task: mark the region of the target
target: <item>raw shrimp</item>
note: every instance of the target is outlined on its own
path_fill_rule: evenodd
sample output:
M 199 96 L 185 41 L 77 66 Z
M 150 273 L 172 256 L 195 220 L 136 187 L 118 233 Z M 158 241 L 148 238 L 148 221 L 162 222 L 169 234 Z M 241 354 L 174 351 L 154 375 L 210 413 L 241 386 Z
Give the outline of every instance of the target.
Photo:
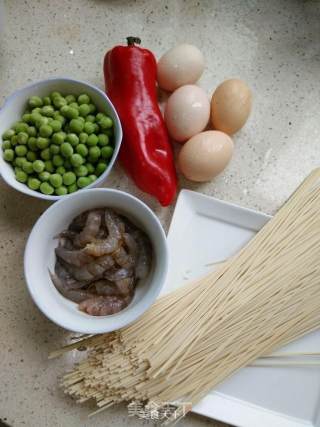
M 58 291 L 66 298 L 76 303 L 80 303 L 84 301 L 95 297 L 95 295 L 85 290 L 79 289 L 70 289 L 66 287 L 64 283 L 57 275 L 49 271 L 49 273 L 52 281 Z
M 135 280 L 134 277 L 129 277 L 119 280 L 115 281 L 116 286 L 121 295 L 130 295 L 134 289 L 134 284 Z
M 133 236 L 129 233 L 124 233 L 123 236 L 124 241 L 128 249 L 129 253 L 135 262 L 138 256 L 138 250 L 139 252 L 138 246 Z
M 79 289 L 84 287 L 89 283 L 86 281 L 79 281 L 74 278 L 64 267 L 59 261 L 57 261 L 55 267 L 55 273 L 62 282 L 64 287 L 67 289 Z
M 120 268 L 120 269 L 113 267 L 115 268 L 110 269 L 106 271 L 105 272 L 103 276 L 108 280 L 114 282 L 118 281 L 119 280 L 125 279 L 133 276 L 133 271 L 125 268 Z
M 69 227 L 69 231 L 70 230 L 78 233 L 81 232 L 84 227 L 86 223 L 87 218 L 89 213 L 89 211 L 85 211 L 74 218 Z
M 87 253 L 96 257 L 97 257 L 114 252 L 121 244 L 121 233 L 116 222 L 115 215 L 110 209 L 106 209 L 105 214 L 105 223 L 109 233 L 108 237 L 105 239 L 93 242 L 86 245 L 86 249 Z
M 91 315 L 96 316 L 101 316 L 114 314 L 120 311 L 128 305 L 130 299 L 125 299 L 114 296 L 98 296 L 91 298 L 84 301 L 79 304 L 79 309 Z
M 120 295 L 120 292 L 118 288 L 114 283 L 110 281 L 105 279 L 102 279 L 97 281 L 90 284 L 90 289 L 94 288 L 97 294 L 100 295 L 106 296 L 115 295 Z
M 135 264 L 135 260 L 134 257 L 127 253 L 125 249 L 121 246 L 117 249 L 117 250 L 112 253 L 114 254 L 112 254 L 115 261 L 120 267 L 123 267 L 127 269 L 133 268 Z
M 66 262 L 70 264 L 75 266 L 80 267 L 93 261 L 94 259 L 93 257 L 85 252 L 84 249 L 74 250 L 65 249 L 64 247 L 58 246 L 55 250 L 56 256 Z
M 86 221 L 85 225 L 82 231 L 77 235 L 76 236 L 73 241 L 74 245 L 78 247 L 83 247 L 88 243 L 95 239 L 100 229 L 101 221 L 101 210 L 94 210 L 89 212 Z
M 135 270 L 135 274 L 137 278 L 141 279 L 145 278 L 148 274 L 150 270 L 151 266 L 151 253 L 152 253 L 151 249 L 150 244 L 145 235 L 139 230 L 134 231 L 134 237 L 136 241 L 139 251 Z
M 100 257 L 92 262 L 84 265 L 81 267 L 77 267 L 68 263 L 64 263 L 64 265 L 67 270 L 76 280 L 83 281 L 93 281 L 102 278 L 104 273 L 114 265 L 114 261 L 111 255 L 107 255 Z

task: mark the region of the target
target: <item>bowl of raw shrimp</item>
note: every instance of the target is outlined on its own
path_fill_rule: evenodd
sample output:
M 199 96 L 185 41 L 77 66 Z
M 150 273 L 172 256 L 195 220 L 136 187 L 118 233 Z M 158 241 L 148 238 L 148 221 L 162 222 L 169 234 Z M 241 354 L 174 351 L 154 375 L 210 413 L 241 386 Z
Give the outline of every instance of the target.
M 159 220 L 149 207 L 130 194 L 117 190 L 100 188 L 81 191 L 57 202 L 44 212 L 33 227 L 27 242 L 24 258 L 24 270 L 27 287 L 33 300 L 43 314 L 58 325 L 70 331 L 92 334 L 115 331 L 132 323 L 147 311 L 158 296 L 165 282 L 168 266 L 168 251 L 165 234 Z

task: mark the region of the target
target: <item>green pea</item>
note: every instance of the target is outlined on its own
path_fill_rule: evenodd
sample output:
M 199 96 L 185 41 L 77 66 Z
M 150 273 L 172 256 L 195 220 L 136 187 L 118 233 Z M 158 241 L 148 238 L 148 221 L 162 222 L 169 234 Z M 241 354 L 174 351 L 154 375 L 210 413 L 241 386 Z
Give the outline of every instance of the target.
M 98 137 L 98 143 L 101 147 L 105 146 L 109 144 L 109 137 L 107 135 L 103 134 L 99 134 Z
M 88 174 L 93 174 L 95 172 L 95 168 L 94 165 L 93 165 L 90 163 L 85 163 L 85 167 L 87 168 L 88 172 Z
M 64 185 L 69 186 L 75 183 L 76 181 L 76 175 L 72 172 L 65 172 L 67 173 L 63 174 L 63 181 Z
M 24 115 L 23 113 L 22 119 L 24 122 L 29 123 L 31 122 L 31 114 L 29 113 L 25 113 Z
M 90 108 L 88 104 L 81 104 L 79 107 L 79 112 L 80 116 L 85 117 L 90 113 Z
M 97 180 L 97 176 L 94 174 L 92 174 L 87 177 L 90 179 L 91 183 Z
M 29 151 L 27 154 L 27 160 L 31 161 L 29 162 L 34 162 L 37 158 L 37 156 L 35 152 Z
M 33 126 L 29 126 L 27 132 L 29 136 L 34 137 L 37 135 L 37 131 L 35 127 Z
M 57 119 L 55 119 L 51 121 L 50 125 L 52 129 L 55 133 L 60 131 L 62 127 L 62 122 Z
M 68 103 L 67 102 L 62 96 L 58 97 L 59 96 L 55 97 L 52 100 L 53 103 L 56 108 L 59 109 Z
M 27 182 L 28 176 L 24 171 L 20 170 L 16 170 L 16 175 L 15 173 L 16 180 L 22 183 L 23 183 Z
M 54 168 L 53 164 L 51 160 L 47 160 L 43 163 L 45 163 L 45 170 L 50 173 L 53 173 L 54 172 Z
M 67 158 L 71 157 L 73 153 L 73 148 L 71 144 L 66 142 L 61 145 L 61 152 L 62 156 L 66 157 Z
M 70 94 L 71 95 L 67 95 L 65 98 L 68 104 L 70 104 L 76 101 L 76 97 L 75 96 Z
M 57 97 L 62 97 L 61 93 L 57 91 L 55 91 L 51 93 L 50 96 L 51 100 L 52 100 Z
M 33 163 L 33 170 L 38 173 L 40 173 L 44 171 L 45 167 L 45 165 L 43 161 L 41 160 L 35 160 Z
M 51 159 L 51 153 L 49 148 L 46 148 L 41 151 L 40 156 L 42 159 L 46 161 Z
M 95 128 L 94 123 L 90 122 L 85 122 L 84 125 L 83 129 L 85 130 L 83 131 L 89 135 L 93 133 Z
M 52 135 L 52 141 L 54 144 L 61 145 L 64 141 L 66 137 L 66 134 L 63 132 L 57 132 Z
M 24 145 L 19 145 L 15 147 L 15 152 L 18 157 L 24 157 L 26 155 L 27 151 L 27 147 Z
M 47 138 L 42 137 L 38 137 L 37 140 L 37 147 L 41 150 L 42 150 L 48 147 L 49 145 L 49 139 Z
M 32 163 L 29 161 L 25 161 L 22 166 L 23 171 L 27 173 L 28 174 L 30 174 L 34 172 Z
M 50 105 L 45 105 L 47 106 L 42 107 L 41 113 L 45 116 L 49 117 L 53 117 L 55 112 L 54 108 Z
M 99 158 L 101 154 L 101 151 L 99 147 L 95 146 L 94 147 L 90 147 L 89 150 L 89 156 L 90 158 L 95 160 Z
M 43 103 L 42 99 L 38 96 L 33 96 L 29 98 L 28 102 L 29 106 L 33 108 L 37 107 L 41 107 L 43 104 Z
M 31 113 L 35 113 L 33 114 L 38 113 L 41 115 L 41 108 L 39 107 L 35 107 L 37 108 L 33 108 L 31 112 Z
M 66 122 L 65 116 L 64 118 L 62 115 L 58 112 L 60 111 L 56 111 L 54 114 L 53 118 L 54 120 L 58 120 L 61 124 L 63 126 Z
M 86 122 L 89 122 L 94 123 L 96 119 L 97 118 L 93 115 L 90 114 L 85 117 Z
M 72 169 L 72 167 L 71 163 L 69 159 L 64 159 L 64 163 L 63 166 L 64 166 L 66 170 L 68 170 Z
M 79 137 L 74 133 L 69 133 L 66 138 L 66 141 L 70 143 L 73 147 L 77 146 L 79 143 Z
M 58 154 L 60 151 L 60 147 L 58 145 L 52 144 L 51 144 L 49 148 L 51 153 L 54 155 Z
M 37 151 L 38 149 L 37 142 L 37 138 L 33 137 L 29 137 L 27 144 L 28 148 L 33 152 Z
M 71 164 L 73 167 L 77 167 L 81 166 L 84 162 L 84 160 L 82 156 L 80 154 L 76 153 L 77 154 L 73 154 L 70 159 Z
M 61 187 L 55 189 L 55 194 L 59 196 L 62 196 L 68 194 L 68 190 L 67 187 L 63 186 L 59 186 Z
M 74 169 L 74 171 L 76 175 L 76 176 L 81 177 L 86 176 L 88 175 L 88 171 L 87 168 L 83 165 L 80 166 Z
M 82 131 L 84 127 L 84 125 L 82 121 L 78 119 L 72 119 L 70 122 L 69 126 L 71 131 L 75 133 L 80 134 Z
M 70 185 L 66 188 L 68 188 L 68 193 L 70 194 L 76 192 L 78 189 L 78 187 L 76 183 L 75 183 L 71 185 Z
M 24 132 L 19 132 L 17 136 L 17 140 L 19 144 L 26 145 L 28 140 L 28 134 Z
M 3 150 L 10 149 L 12 148 L 12 144 L 11 144 L 10 140 L 4 140 L 2 144 L 2 148 Z
M 84 124 L 85 122 L 85 118 L 81 116 L 79 116 L 78 119 L 79 120 Z
M 42 182 L 40 186 L 40 190 L 43 194 L 50 195 L 54 193 L 54 188 L 47 182 Z
M 89 136 L 86 144 L 90 147 L 93 147 L 97 145 L 99 140 L 97 135 L 93 134 L 89 135 Z
M 29 188 L 36 191 L 37 190 L 38 190 L 41 184 L 41 181 L 38 179 L 33 177 L 29 177 L 31 178 L 28 178 L 27 184 Z
M 64 175 L 62 174 L 66 173 L 66 169 L 62 166 L 58 166 L 56 169 L 56 173 L 61 174 L 59 175 Z M 54 160 L 53 158 L 53 162 L 54 164 Z
M 77 102 L 73 102 L 68 105 L 71 107 L 77 109 L 79 108 L 79 106 Z
M 96 110 L 96 108 L 94 104 L 90 103 L 89 105 L 90 109 L 90 113 L 94 113 Z
M 88 138 L 88 134 L 87 134 L 83 132 L 81 132 L 79 136 L 79 140 L 81 144 L 85 144 Z
M 100 120 L 101 118 L 106 117 L 103 113 L 100 112 L 96 114 L 96 120 Z
M 43 98 L 43 104 L 48 106 L 51 105 L 52 101 L 51 103 L 51 100 L 49 96 L 47 96 Z
M 90 99 L 88 95 L 86 94 L 81 94 L 79 95 L 77 100 L 80 105 L 83 104 L 88 104 L 90 103 Z
M 51 175 L 49 179 L 50 184 L 54 187 L 57 188 L 61 186 L 63 181 L 62 176 L 56 173 L 55 173 Z
M 15 134 L 15 130 L 13 129 L 9 129 L 5 131 L 2 135 L 2 139 L 4 140 L 8 140 L 12 138 Z
M 13 127 L 16 132 L 17 133 L 18 133 L 22 132 L 27 133 L 29 125 L 23 122 L 16 122 Z
M 19 168 L 22 168 L 23 163 L 28 160 L 25 158 L 27 157 L 16 157 L 13 163 L 15 163 L 13 164 Z
M 35 112 L 31 114 L 31 123 L 35 124 L 39 122 L 42 118 L 42 116 L 38 113 Z
M 41 137 L 50 137 L 52 135 L 53 131 L 54 130 L 50 127 L 52 126 L 46 125 L 42 125 L 39 129 L 39 133 Z
M 38 129 L 43 126 L 48 124 L 49 121 L 47 117 L 43 117 L 42 115 L 42 117 L 37 120 L 36 119 L 35 125 Z
M 94 123 L 94 132 L 95 134 L 99 134 L 100 132 L 100 128 L 98 124 L 96 123 Z
M 110 159 L 108 158 L 112 157 L 113 153 L 113 148 L 110 146 L 105 146 L 101 148 L 101 156 L 105 159 Z
M 91 185 L 91 182 L 90 178 L 86 177 L 79 177 L 77 181 L 77 184 L 79 188 L 83 188 L 89 185 L 90 183 Z
M 113 122 L 111 118 L 106 116 L 104 117 L 102 117 L 98 122 L 98 123 L 102 130 L 103 129 L 107 129 L 112 128 L 113 124 Z
M 63 157 L 61 157 L 61 156 L 57 154 L 58 155 L 54 155 L 52 159 L 53 165 L 57 167 L 62 166 L 64 163 Z
M 104 135 L 105 133 L 110 139 L 113 135 L 113 128 L 109 128 L 111 129 L 103 130 Z
M 15 154 L 13 150 L 11 149 L 5 149 L 4 152 L 3 156 L 6 161 L 11 162 L 14 160 Z
M 11 140 L 11 144 L 14 146 L 18 145 L 18 140 L 17 135 L 13 135 L 15 136 L 12 136 Z
M 50 177 L 50 173 L 46 171 L 42 171 L 44 172 L 39 173 L 39 177 L 40 181 L 44 182 L 48 181 Z
M 106 170 L 107 166 L 107 164 L 103 162 L 99 162 L 96 167 L 95 171 L 97 176 L 99 176 Z
M 88 153 L 88 148 L 83 144 L 78 144 L 76 148 L 76 152 L 82 156 L 82 157 L 86 157 Z

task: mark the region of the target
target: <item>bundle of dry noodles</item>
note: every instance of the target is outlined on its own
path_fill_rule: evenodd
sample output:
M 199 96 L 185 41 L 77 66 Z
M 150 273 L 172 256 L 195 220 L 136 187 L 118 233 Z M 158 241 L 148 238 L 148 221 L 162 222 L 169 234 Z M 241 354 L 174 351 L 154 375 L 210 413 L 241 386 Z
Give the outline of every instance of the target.
M 227 262 L 218 270 L 160 299 L 134 324 L 118 332 L 89 338 L 86 343 L 90 350 L 86 359 L 63 378 L 64 391 L 81 402 L 94 398 L 100 408 L 122 401 L 163 402 L 187 401 L 195 404 L 211 389 L 242 367 L 248 365 L 260 356 L 270 353 L 275 349 L 320 326 L 320 170 L 315 170 L 303 183 L 276 215 L 233 259 Z

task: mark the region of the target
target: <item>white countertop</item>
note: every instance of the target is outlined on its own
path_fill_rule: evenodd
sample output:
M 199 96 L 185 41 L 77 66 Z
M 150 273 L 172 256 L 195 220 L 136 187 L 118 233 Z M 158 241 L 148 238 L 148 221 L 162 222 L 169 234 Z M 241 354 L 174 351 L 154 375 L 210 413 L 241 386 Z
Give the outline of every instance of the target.
M 105 52 L 114 45 L 124 43 L 126 35 L 141 36 L 143 46 L 150 49 L 158 56 L 178 42 L 190 42 L 201 48 L 207 61 L 206 70 L 199 84 L 211 95 L 216 86 L 225 78 L 238 77 L 247 81 L 254 94 L 253 112 L 245 128 L 235 136 L 235 154 L 227 170 L 213 182 L 199 185 L 181 180 L 181 187 L 195 190 L 269 213 L 274 213 L 306 175 L 320 164 L 320 47 L 320 2 L 279 0 L 245 2 L 240 0 L 220 1 L 173 0 L 169 1 L 143 0 L 6 0 L 5 29 L 0 31 L 0 103 L 14 90 L 36 80 L 54 76 L 69 76 L 89 81 L 103 88 L 102 60 Z M 12 426 L 69 426 L 138 426 L 142 424 L 138 419 L 128 418 L 125 406 L 113 408 L 91 419 L 87 418 L 89 406 L 78 406 L 71 399 L 64 397 L 58 386 L 58 378 L 64 371 L 67 358 L 47 361 L 48 352 L 67 342 L 70 335 L 47 320 L 32 303 L 24 284 L 22 259 L 25 242 L 32 225 L 48 204 L 17 193 L 0 182 L 0 267 L 0 418 Z M 128 191 L 142 198 L 160 217 L 165 227 L 169 224 L 173 208 L 163 209 L 146 195 L 141 194 L 117 166 L 104 185 Z M 207 425 L 218 426 L 222 424 L 191 414 L 179 425 L 201 427 Z

